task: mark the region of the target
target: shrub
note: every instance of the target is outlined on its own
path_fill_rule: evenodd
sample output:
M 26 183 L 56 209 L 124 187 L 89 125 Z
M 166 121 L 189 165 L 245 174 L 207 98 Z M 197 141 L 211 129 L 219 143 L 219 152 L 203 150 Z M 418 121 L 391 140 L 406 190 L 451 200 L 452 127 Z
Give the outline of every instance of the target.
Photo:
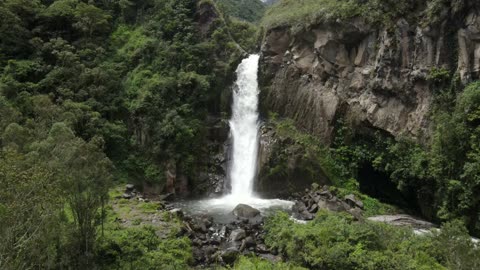
M 99 240 L 99 245 L 96 251 L 97 260 L 101 265 L 102 269 L 188 269 L 189 265 L 192 261 L 192 254 L 190 240 L 184 237 L 178 238 L 171 237 L 166 239 L 161 239 L 157 236 L 153 227 L 144 226 L 146 227 L 124 228 L 111 228 L 105 232 L 105 236 Z
M 266 242 L 270 247 L 276 249 L 293 262 L 311 269 L 424 269 L 445 269 L 440 263 L 425 247 L 430 245 L 432 238 L 416 236 L 409 228 L 400 228 L 378 223 L 369 222 L 363 223 L 354 222 L 352 218 L 346 214 L 332 213 L 321 211 L 313 221 L 306 224 L 296 224 L 284 213 L 279 213 L 266 221 L 267 234 Z

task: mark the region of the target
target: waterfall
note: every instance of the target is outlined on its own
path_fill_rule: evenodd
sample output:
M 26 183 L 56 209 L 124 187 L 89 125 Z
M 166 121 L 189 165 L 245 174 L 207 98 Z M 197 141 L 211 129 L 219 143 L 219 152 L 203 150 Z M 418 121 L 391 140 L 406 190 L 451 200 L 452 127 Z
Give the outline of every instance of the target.
M 236 70 L 237 78 L 236 82 L 234 86 L 232 112 L 232 116 L 229 122 L 233 141 L 232 163 L 229 174 L 232 188 L 231 195 L 238 199 L 247 199 L 253 197 L 253 185 L 256 174 L 257 156 L 259 140 L 258 135 L 259 131 L 258 114 L 258 97 L 259 91 L 257 78 L 259 55 L 251 55 L 243 60 Z
M 258 102 L 259 89 L 258 87 L 257 76 L 259 61 L 259 55 L 251 55 L 240 63 L 236 71 L 237 79 L 234 85 L 232 111 L 232 115 L 229 122 L 230 126 L 231 139 L 233 140 L 233 146 L 231 152 L 231 162 L 229 170 L 229 176 L 232 189 L 229 195 L 219 198 L 194 201 L 185 203 L 181 207 L 193 213 L 199 213 L 212 215 L 217 222 L 226 223 L 231 222 L 232 210 L 240 203 L 247 204 L 260 210 L 262 215 L 273 209 L 283 209 L 287 210 L 291 209 L 293 202 L 276 199 L 262 199 L 254 196 L 253 191 L 253 185 L 256 177 L 259 140 L 259 125 Z

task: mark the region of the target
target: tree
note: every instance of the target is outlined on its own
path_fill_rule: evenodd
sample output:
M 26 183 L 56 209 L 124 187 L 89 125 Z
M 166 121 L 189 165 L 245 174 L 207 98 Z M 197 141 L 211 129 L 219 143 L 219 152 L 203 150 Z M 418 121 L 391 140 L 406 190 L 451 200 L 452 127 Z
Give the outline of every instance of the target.
M 0 208 L 0 253 L 0 269 L 28 269 L 35 265 L 41 268 L 52 267 L 56 262 L 56 243 L 60 242 L 61 226 L 59 215 L 62 206 L 62 202 L 57 183 L 52 171 L 34 162 L 30 162 L 27 157 L 14 151 L 9 150 L 0 152 Z
M 108 189 L 111 179 L 112 164 L 102 151 L 103 139 L 96 137 L 88 142 L 76 137 L 70 128 L 60 122 L 53 125 L 46 140 L 36 145 L 39 156 L 42 160 L 46 160 L 48 168 L 54 172 L 64 193 L 68 209 L 72 216 L 71 254 L 77 267 L 92 267 L 93 250 L 96 237 L 96 225 L 103 221 L 103 208 L 108 198 Z
M 87 35 L 87 37 L 92 37 L 94 33 L 102 33 L 106 32 L 109 28 L 109 21 L 112 17 L 106 13 L 106 12 L 92 5 L 86 4 L 82 2 L 77 5 L 74 13 L 75 21 L 74 27 L 75 27 Z

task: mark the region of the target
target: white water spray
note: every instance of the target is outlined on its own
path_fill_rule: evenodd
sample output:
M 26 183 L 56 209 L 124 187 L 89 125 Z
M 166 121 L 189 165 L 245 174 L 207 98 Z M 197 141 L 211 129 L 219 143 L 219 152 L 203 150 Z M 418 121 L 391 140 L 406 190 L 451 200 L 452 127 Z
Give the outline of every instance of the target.
M 221 198 L 187 202 L 182 207 L 193 213 L 199 213 L 211 215 L 219 222 L 230 222 L 231 212 L 235 206 L 242 202 L 260 210 L 263 215 L 270 211 L 277 209 L 282 209 L 286 210 L 291 209 L 293 202 L 276 199 L 261 199 L 254 196 L 253 191 L 253 184 L 255 180 L 256 172 L 258 148 L 259 143 L 258 100 L 259 91 L 257 78 L 259 55 L 251 55 L 243 60 L 236 70 L 237 76 L 237 80 L 234 87 L 232 110 L 232 116 L 230 120 L 230 128 L 233 141 L 232 162 L 229 173 L 232 189 L 230 194 Z
M 232 164 L 230 172 L 230 177 L 232 189 L 231 195 L 236 199 L 248 199 L 252 197 L 253 193 L 253 184 L 256 174 L 256 170 L 258 146 L 258 133 L 259 129 L 258 116 L 258 96 L 259 92 L 257 78 L 259 55 L 251 55 L 243 60 L 236 70 L 237 76 L 237 80 L 234 87 L 232 113 L 230 124 L 231 133 L 233 140 L 233 147 Z

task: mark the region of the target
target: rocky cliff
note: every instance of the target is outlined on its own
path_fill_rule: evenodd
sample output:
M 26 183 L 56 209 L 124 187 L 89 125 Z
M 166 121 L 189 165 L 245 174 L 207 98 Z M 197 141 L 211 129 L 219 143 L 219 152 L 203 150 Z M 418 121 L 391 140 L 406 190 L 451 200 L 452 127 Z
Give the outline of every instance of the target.
M 427 6 L 416 12 L 418 20 L 399 18 L 387 25 L 368 23 L 366 19 L 358 17 L 347 20 L 339 20 L 303 26 L 301 31 L 287 25 L 267 29 L 262 46 L 262 108 L 264 112 L 271 111 L 294 120 L 297 127 L 319 137 L 326 143 L 331 142 L 335 124 L 337 117 L 344 117 L 353 126 L 385 131 L 394 137 L 405 136 L 416 139 L 423 139 L 428 137 L 430 126 L 429 115 L 435 90 L 433 83 L 429 80 L 432 70 L 437 69 L 457 71 L 463 84 L 479 77 L 480 67 L 480 14 L 477 3 L 465 1 L 452 1 L 452 6 L 444 6 L 438 13 L 436 19 L 431 21 L 423 15 Z M 461 2 L 455 9 L 453 2 Z
M 385 137 L 408 138 L 423 144 L 428 144 L 433 128 L 432 111 L 436 98 L 446 85 L 455 82 L 461 87 L 480 77 L 480 2 L 464 0 L 446 1 L 426 0 L 409 3 L 411 10 L 396 12 L 405 16 L 391 16 L 376 23 L 365 13 L 347 18 L 317 18 L 316 23 L 298 23 L 308 19 L 300 19 L 294 24 L 289 22 L 267 27 L 261 48 L 261 108 L 264 118 L 268 119 L 270 113 L 292 120 L 297 129 L 313 136 L 325 145 L 330 145 L 335 137 L 338 120 L 354 130 L 368 136 L 378 133 Z M 289 149 L 297 144 L 285 142 L 274 132 L 263 132 L 262 137 L 258 186 L 296 187 L 299 191 L 308 182 L 328 183 L 333 181 L 325 171 L 325 167 L 305 170 L 316 172 L 307 177 L 293 172 L 306 169 L 298 167 L 309 161 L 304 154 L 311 146 L 305 144 L 302 149 L 287 153 L 286 173 L 271 175 L 280 154 L 271 149 Z M 456 75 L 441 84 L 438 77 L 441 73 Z M 295 14 L 287 7 L 283 7 L 286 14 Z M 275 16 L 275 12 L 267 12 L 267 16 Z M 283 0 L 279 6 L 291 3 Z M 417 201 L 428 201 L 420 196 Z M 389 181 L 387 175 L 380 181 Z M 327 6 L 321 12 L 327 13 Z

